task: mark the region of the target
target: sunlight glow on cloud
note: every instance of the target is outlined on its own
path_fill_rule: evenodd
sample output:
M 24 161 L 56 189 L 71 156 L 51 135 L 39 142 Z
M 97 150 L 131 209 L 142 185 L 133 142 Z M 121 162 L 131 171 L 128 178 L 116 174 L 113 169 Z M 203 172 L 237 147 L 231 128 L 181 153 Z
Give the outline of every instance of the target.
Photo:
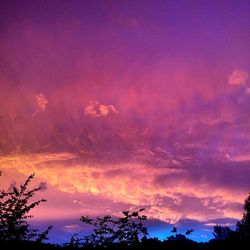
M 107 105 L 101 104 L 98 102 L 90 102 L 85 108 L 85 114 L 88 115 L 92 117 L 105 117 L 113 113 L 119 113 L 113 105 Z
M 45 110 L 48 103 L 48 101 L 43 94 L 40 93 L 40 94 L 36 96 L 36 100 L 37 106 L 40 111 L 44 111 Z
M 41 93 L 37 95 L 36 96 L 36 112 L 32 114 L 34 115 L 31 116 L 35 117 L 36 116 L 38 112 L 42 112 L 45 111 L 46 107 L 48 103 L 48 101 L 45 96 L 45 95 Z
M 244 71 L 245 70 L 236 69 L 229 75 L 228 79 L 228 83 L 232 85 L 242 85 L 246 84 L 249 75 L 248 72 Z
M 65 197 L 75 194 L 79 198 L 72 200 L 72 206 L 77 206 L 84 212 L 84 205 L 87 204 L 91 205 L 91 197 L 98 197 L 113 203 L 126 204 L 131 207 L 147 207 L 147 213 L 150 217 L 164 221 L 173 223 L 182 218 L 186 218 L 200 220 L 206 220 L 225 216 L 239 219 L 241 215 L 241 210 L 236 210 L 229 204 L 239 203 L 244 199 L 232 190 L 217 186 L 215 189 L 209 182 L 204 182 L 200 185 L 193 183 L 185 170 L 177 168 L 154 168 L 153 166 L 137 163 L 127 163 L 99 165 L 100 164 L 86 164 L 83 159 L 80 162 L 78 156 L 71 154 L 59 153 L 48 155 L 39 154 L 27 155 L 19 155 L 0 158 L 0 162 L 3 172 L 17 172 L 21 174 L 28 175 L 34 172 L 40 180 L 45 180 L 52 187 L 60 192 L 64 193 Z M 165 185 L 158 181 L 163 178 L 171 180 Z M 84 200 L 80 199 L 82 195 L 90 196 Z M 95 211 L 100 211 L 102 207 L 97 207 Z M 49 192 L 49 187 L 44 193 Z M 175 178 L 181 175 L 181 179 Z M 111 209 L 111 213 L 115 213 L 115 211 Z

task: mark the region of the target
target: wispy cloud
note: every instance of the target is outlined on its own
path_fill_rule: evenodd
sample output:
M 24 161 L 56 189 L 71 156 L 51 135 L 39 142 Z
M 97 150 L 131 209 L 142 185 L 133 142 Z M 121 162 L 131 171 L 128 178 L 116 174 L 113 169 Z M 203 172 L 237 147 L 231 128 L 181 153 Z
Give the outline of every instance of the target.
M 250 162 L 250 155 L 248 152 L 247 154 L 243 154 L 239 155 L 238 154 L 230 156 L 231 155 L 227 155 L 227 157 L 230 161 L 243 162 Z
M 37 95 L 36 96 L 36 110 L 33 114 L 33 118 L 34 117 L 36 116 L 38 112 L 42 112 L 45 111 L 46 107 L 48 103 L 48 101 L 45 96 L 45 95 L 41 93 Z
M 40 111 L 44 111 L 45 110 L 48 103 L 48 100 L 46 99 L 44 94 L 41 93 L 37 95 L 36 98 L 36 102 L 37 106 Z
M 65 225 L 63 229 L 64 229 L 64 231 L 72 233 L 77 232 L 81 229 L 80 225 L 76 224 L 68 224 L 70 225 Z

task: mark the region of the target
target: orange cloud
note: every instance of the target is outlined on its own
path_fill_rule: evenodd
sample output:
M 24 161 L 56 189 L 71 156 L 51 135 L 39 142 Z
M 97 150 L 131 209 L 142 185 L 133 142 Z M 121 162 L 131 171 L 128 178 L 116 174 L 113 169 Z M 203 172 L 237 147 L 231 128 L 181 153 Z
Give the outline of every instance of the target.
M 101 104 L 98 102 L 90 102 L 85 108 L 85 114 L 88 115 L 92 117 L 105 117 L 109 115 L 110 114 L 115 113 L 119 113 L 113 105 L 107 105 Z
M 52 187 L 55 191 L 49 195 L 54 198 L 50 199 L 52 206 L 55 198 L 60 196 L 57 194 L 62 193 L 66 203 L 68 202 L 74 211 L 78 206 L 78 213 L 85 213 L 90 210 L 84 206 L 87 204 L 91 206 L 94 198 L 104 200 L 108 203 L 113 204 L 125 204 L 119 206 L 121 211 L 125 205 L 131 207 L 146 207 L 148 215 L 153 218 L 165 221 L 175 222 L 182 218 L 187 218 L 201 220 L 205 220 L 217 218 L 221 216 L 230 216 L 237 219 L 241 217 L 242 210 L 237 211 L 229 206 L 232 203 L 242 203 L 244 195 L 225 188 L 213 187 L 205 182 L 198 186 L 185 178 L 186 173 L 183 169 L 169 168 L 162 168 L 136 163 L 126 163 L 101 165 L 95 164 L 88 164 L 81 161 L 75 155 L 67 153 L 59 153 L 57 154 L 38 154 L 26 155 L 6 156 L 0 157 L 0 165 L 3 172 L 9 173 L 9 180 L 11 180 L 10 176 L 13 172 L 26 175 L 35 172 L 38 178 L 39 182 L 46 181 L 49 187 L 43 193 L 44 197 L 49 192 Z M 165 178 L 174 179 L 167 185 L 161 185 L 155 181 L 160 178 Z M 94 210 L 99 211 L 103 209 L 101 203 L 98 203 Z M 118 211 L 111 208 L 110 212 L 114 214 Z M 180 180 L 174 178 L 179 175 L 183 176 Z M 45 216 L 50 213 L 47 208 Z M 73 194 L 74 199 L 70 198 Z M 83 199 L 84 195 L 88 197 Z M 55 204 L 53 210 L 57 207 Z

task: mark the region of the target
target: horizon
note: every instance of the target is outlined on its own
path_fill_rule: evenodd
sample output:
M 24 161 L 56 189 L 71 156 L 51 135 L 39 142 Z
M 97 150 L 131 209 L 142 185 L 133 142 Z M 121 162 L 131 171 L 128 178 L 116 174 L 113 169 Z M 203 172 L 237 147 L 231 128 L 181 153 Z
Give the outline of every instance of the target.
M 20 185 L 32 172 L 36 175 L 32 185 L 42 184 L 44 190 L 35 196 L 49 200 L 32 211 L 35 223 L 42 228 L 47 221 L 55 221 L 55 226 L 51 233 L 50 242 L 62 242 L 63 238 L 85 229 L 79 226 L 79 218 L 83 215 L 94 217 L 106 214 L 116 216 L 122 211 L 144 208 L 149 220 L 150 235 L 162 239 L 170 233 L 171 227 L 175 226 L 183 232 L 188 229 L 195 229 L 189 238 L 198 241 L 207 241 L 212 238 L 213 227 L 217 224 L 234 228 L 236 222 L 242 218 L 244 200 L 250 191 L 250 82 L 249 78 L 250 66 L 250 0 L 211 1 L 137 0 L 133 1 L 93 0 L 54 1 L 2 0 L 0 4 L 0 169 L 0 189 L 7 188 L 15 182 Z

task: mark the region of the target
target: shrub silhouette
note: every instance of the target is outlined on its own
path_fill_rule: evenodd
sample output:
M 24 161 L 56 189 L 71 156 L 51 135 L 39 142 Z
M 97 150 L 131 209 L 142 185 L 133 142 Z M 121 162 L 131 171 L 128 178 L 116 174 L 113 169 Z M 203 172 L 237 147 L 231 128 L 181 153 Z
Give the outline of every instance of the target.
M 34 177 L 34 173 L 27 178 L 25 182 L 18 187 L 12 184 L 8 191 L 0 190 L 0 241 L 4 241 L 29 240 L 35 239 L 37 241 L 41 242 L 46 239 L 49 232 L 52 228 L 51 224 L 43 233 L 39 233 L 37 229 L 31 229 L 27 221 L 28 218 L 32 218 L 33 216 L 29 214 L 30 210 L 38 206 L 41 202 L 45 202 L 47 200 L 43 199 L 30 203 L 30 199 L 43 187 L 39 186 L 32 189 L 28 189 L 28 186 Z
M 100 246 L 105 247 L 115 244 L 128 245 L 126 246 L 133 245 L 139 243 L 141 239 L 145 239 L 148 233 L 147 228 L 143 226 L 143 221 L 147 220 L 147 216 L 139 214 L 145 209 L 141 209 L 134 212 L 124 211 L 122 212 L 123 216 L 120 218 L 114 218 L 109 215 L 102 217 L 97 217 L 96 219 L 92 219 L 87 216 L 83 216 L 79 219 L 84 223 L 93 226 L 94 228 L 91 235 L 83 237 L 83 245 L 87 245 L 91 246 L 96 247 Z M 79 246 L 79 239 L 73 238 L 72 237 L 71 242 Z

